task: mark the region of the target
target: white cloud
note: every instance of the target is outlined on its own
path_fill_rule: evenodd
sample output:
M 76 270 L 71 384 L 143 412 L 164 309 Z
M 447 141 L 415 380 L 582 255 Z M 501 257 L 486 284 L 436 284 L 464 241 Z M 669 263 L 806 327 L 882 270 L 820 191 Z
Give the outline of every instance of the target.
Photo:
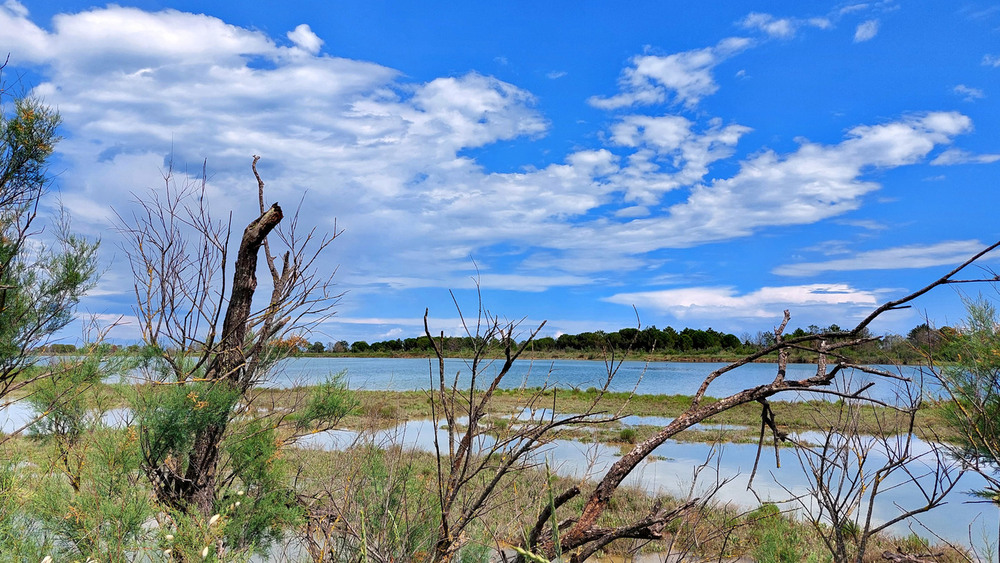
M 15 17 L 24 18 L 28 16 L 29 12 L 27 8 L 17 0 L 6 0 L 2 7 L 11 13 Z
M 870 308 L 877 303 L 876 294 L 870 291 L 858 290 L 846 284 L 812 284 L 792 286 L 766 287 L 740 295 L 733 287 L 696 287 L 643 292 L 616 294 L 604 300 L 621 305 L 636 306 L 639 310 L 650 309 L 671 314 L 679 318 L 696 317 L 700 319 L 751 318 L 780 318 L 784 309 L 813 307 Z
M 849 258 L 818 262 L 807 262 L 784 265 L 772 270 L 774 274 L 786 276 L 810 276 L 832 271 L 880 270 L 922 268 L 945 265 L 958 265 L 985 247 L 979 240 L 965 240 L 963 241 L 947 241 L 931 245 L 911 245 L 857 253 Z
M 933 165 L 979 164 L 987 164 L 1000 161 L 1000 154 L 975 154 L 956 148 L 952 148 L 944 151 L 929 163 Z
M 840 15 L 844 15 L 850 13 L 861 11 L 868 9 L 869 5 L 866 3 L 859 3 L 845 6 L 840 9 L 838 13 Z
M 383 333 L 374 341 L 379 341 L 392 339 L 401 337 L 405 335 L 403 330 L 400 328 L 393 328 Z
M 996 68 L 1000 67 L 1000 56 L 989 54 L 985 54 L 982 60 L 982 65 L 986 66 L 990 66 Z
M 546 77 L 550 79 L 555 80 L 564 77 L 568 74 L 566 71 L 551 71 L 546 73 Z
M 753 12 L 746 16 L 741 23 L 741 26 L 748 29 L 756 29 L 764 32 L 772 37 L 783 38 L 789 38 L 795 35 L 796 29 L 796 24 L 791 19 L 785 18 L 776 18 L 769 14 Z
M 311 29 L 309 25 L 305 24 L 299 24 L 293 31 L 288 32 L 287 36 L 294 44 L 308 53 L 315 55 L 319 53 L 324 41 L 317 36 Z
M 5 42 L 4 49 L 13 61 L 43 62 L 52 58 L 47 52 L 50 47 L 46 32 L 28 20 L 29 12 L 25 6 L 16 0 L 6 0 L 0 7 L 0 29 L 4 30 Z
M 986 97 L 985 92 L 981 89 L 970 87 L 960 84 L 953 88 L 953 92 L 963 97 L 963 100 L 967 102 L 971 102 L 978 99 L 982 99 Z
M 828 146 L 805 142 L 793 153 L 783 156 L 769 150 L 743 162 L 734 176 L 695 187 L 686 201 L 670 207 L 666 216 L 635 220 L 612 229 L 577 228 L 571 237 L 558 243 L 576 247 L 576 241 L 592 236 L 611 238 L 607 243 L 629 252 L 643 252 L 659 248 L 679 248 L 750 235 L 760 227 L 812 223 L 858 208 L 864 195 L 878 188 L 878 184 L 863 179 L 864 172 L 871 168 L 892 168 L 918 162 L 938 145 L 950 143 L 953 136 L 971 130 L 971 120 L 965 116 L 951 111 L 911 116 L 898 121 L 872 126 L 858 126 L 848 132 L 848 138 L 839 144 Z
M 372 325 L 392 325 L 415 326 L 423 326 L 423 319 L 416 317 L 386 318 L 378 317 L 351 317 L 337 316 L 328 321 L 334 323 Z M 456 322 L 460 319 L 448 319 L 452 322 Z
M 627 207 L 620 209 L 615 212 L 615 217 L 622 218 L 631 218 L 648 216 L 650 212 L 648 208 L 644 206 L 633 206 L 631 207 Z
M 854 43 L 864 42 L 873 39 L 877 34 L 879 30 L 879 20 L 875 19 L 868 20 L 858 25 L 854 35 Z
M 665 56 L 641 55 L 633 58 L 630 67 L 626 68 L 619 80 L 620 93 L 609 98 L 594 96 L 587 101 L 595 107 L 608 110 L 638 105 L 648 105 L 664 103 L 671 99 L 692 109 L 703 97 L 713 94 L 718 88 L 711 73 L 718 64 L 750 47 L 753 43 L 749 38 L 731 37 L 721 41 L 715 46 Z
M 888 229 L 888 226 L 882 223 L 872 220 L 840 220 L 836 222 L 843 225 L 852 226 L 872 231 L 880 231 Z
M 485 283 L 531 290 L 589 283 L 594 272 L 628 271 L 645 265 L 643 253 L 741 237 L 771 226 L 812 223 L 859 207 L 863 196 L 879 187 L 865 176 L 869 170 L 913 164 L 971 127 L 969 119 L 957 113 L 931 113 L 853 129 L 840 144 L 826 145 L 805 142 L 791 153 L 762 152 L 739 162 L 737 171 L 708 180 L 713 164 L 731 157 L 748 126 L 669 115 L 623 115 L 611 124 L 607 145 L 571 152 L 563 161 L 515 172 L 489 173 L 466 151 L 503 140 L 544 135 L 549 125 L 529 92 L 495 78 L 474 73 L 419 82 L 407 81 L 395 69 L 319 53 L 303 27 L 292 33 L 293 46 L 280 46 L 262 33 L 232 26 L 212 17 L 168 10 L 154 13 L 117 6 L 58 16 L 50 32 L 38 28 L 9 2 L 0 11 L 12 45 L 45 64 L 37 93 L 59 108 L 70 135 L 58 146 L 68 171 L 60 177 L 64 197 L 85 232 L 107 231 L 110 204 L 122 208 L 134 192 L 163 185 L 159 173 L 171 148 L 180 179 L 187 164 L 196 170 L 208 156 L 210 202 L 215 209 L 233 210 L 235 225 L 255 215 L 256 193 L 249 167 L 251 154 L 264 155 L 259 166 L 272 198 L 290 210 L 306 193 L 299 223 L 329 230 L 335 216 L 347 230 L 335 245 L 336 260 L 349 266 L 337 278 L 355 285 L 384 284 L 394 287 L 454 287 L 468 281 L 469 258 L 488 248 L 523 258 L 520 270 L 502 271 L 482 262 Z M 750 39 L 730 38 L 712 47 L 663 57 L 642 54 L 624 71 L 619 108 L 662 96 L 689 105 L 717 89 L 711 74 L 718 63 L 750 46 Z M 673 191 L 675 204 L 666 208 L 664 194 Z
M 740 138 L 752 129 L 734 124 L 723 126 L 719 120 L 710 121 L 708 129 L 701 132 L 694 132 L 692 122 L 681 116 L 652 116 L 630 115 L 611 126 L 611 141 L 618 145 L 638 149 L 629 157 L 627 165 L 613 179 L 623 187 L 628 201 L 637 201 L 647 205 L 655 203 L 663 193 L 684 186 L 694 185 L 703 179 L 711 163 L 731 156 Z
M 593 279 L 586 276 L 563 275 L 551 276 L 516 274 L 498 274 L 484 273 L 477 281 L 471 280 L 463 286 L 455 286 L 470 288 L 479 287 L 485 289 L 491 289 L 536 292 L 544 291 L 553 287 L 563 287 L 588 285 L 593 283 Z
M 828 29 L 832 24 L 829 19 L 822 17 L 809 18 L 804 20 L 793 18 L 777 18 L 770 14 L 754 12 L 747 15 L 740 23 L 743 28 L 758 30 L 763 32 L 772 38 L 787 39 L 794 37 L 801 26 L 815 27 L 821 29 Z

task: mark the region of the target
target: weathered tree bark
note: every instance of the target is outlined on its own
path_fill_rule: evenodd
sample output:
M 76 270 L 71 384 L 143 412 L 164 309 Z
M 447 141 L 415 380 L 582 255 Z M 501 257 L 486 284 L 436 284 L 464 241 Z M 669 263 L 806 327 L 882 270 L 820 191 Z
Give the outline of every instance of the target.
M 206 378 L 210 380 L 223 379 L 231 382 L 241 390 L 245 392 L 252 379 L 247 377 L 244 369 L 248 359 L 245 355 L 245 347 L 253 296 L 257 286 L 256 272 L 259 252 L 268 234 L 276 227 L 283 217 L 282 209 L 275 203 L 247 226 L 244 232 L 234 267 L 232 291 L 223 325 L 222 333 L 219 344 L 219 351 L 213 359 L 206 372 Z
M 650 453 L 669 439 L 684 430 L 715 415 L 739 405 L 752 402 L 769 397 L 781 391 L 795 388 L 802 389 L 828 384 L 833 377 L 832 373 L 819 378 L 815 377 L 800 381 L 779 381 L 745 390 L 725 398 L 717 402 L 704 405 L 694 405 L 653 436 L 635 445 L 631 451 L 614 463 L 594 489 L 574 525 L 560 537 L 561 549 L 565 552 L 584 546 L 609 533 L 596 525 L 598 518 L 604 512 L 621 483 Z M 616 538 L 633 538 L 646 539 L 655 537 L 661 532 L 663 524 L 677 515 L 676 511 L 667 512 L 655 511 L 651 515 L 631 526 L 616 531 L 615 537 L 609 538 L 602 546 Z M 536 546 L 530 546 L 552 557 L 556 552 L 550 536 Z M 571 557 L 571 561 L 583 561 L 595 551 L 590 545 Z
M 281 208 L 275 203 L 245 228 L 234 268 L 232 290 L 216 354 L 212 359 L 206 371 L 205 379 L 216 385 L 227 385 L 245 393 L 257 375 L 247 373 L 246 366 L 249 359 L 246 353 L 246 344 L 253 297 L 257 285 L 256 272 L 259 252 L 267 235 L 276 227 L 283 217 Z M 183 478 L 169 470 L 161 473 L 170 486 L 166 488 L 169 495 L 162 499 L 175 506 L 193 508 L 207 518 L 213 513 L 216 490 L 216 476 L 221 443 L 227 427 L 227 422 L 210 425 L 198 432 L 188 458 L 187 468 Z

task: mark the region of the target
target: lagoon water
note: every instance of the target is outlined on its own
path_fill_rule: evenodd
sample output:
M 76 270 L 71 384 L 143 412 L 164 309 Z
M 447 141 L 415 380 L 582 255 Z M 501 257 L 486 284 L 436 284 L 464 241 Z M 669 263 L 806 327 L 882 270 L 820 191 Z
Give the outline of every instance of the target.
M 351 388 L 366 390 L 419 390 L 438 386 L 437 362 L 426 359 L 404 358 L 292 358 L 280 363 L 264 385 L 281 388 L 318 383 L 333 374 L 343 372 Z M 635 390 L 638 394 L 694 394 L 707 374 L 727 364 L 717 363 L 625 361 L 619 364 L 608 390 L 626 392 Z M 551 386 L 567 389 L 601 388 L 608 379 L 608 366 L 602 361 L 572 360 L 523 360 L 516 363 L 500 386 L 506 388 Z M 775 378 L 777 365 L 772 363 L 754 363 L 739 367 L 717 379 L 709 389 L 708 396 L 722 397 L 756 385 L 769 383 Z M 875 386 L 866 392 L 867 396 L 889 401 L 905 390 L 898 380 L 879 378 Z M 460 359 L 447 359 L 444 367 L 449 381 L 458 374 L 460 386 L 465 387 L 470 383 L 471 362 Z M 786 379 L 801 379 L 815 375 L 816 366 L 812 364 L 789 364 Z M 918 385 L 922 377 L 919 369 L 912 367 L 877 366 L 913 380 Z M 846 375 L 852 380 L 852 390 L 857 388 L 874 377 L 857 371 Z M 495 361 L 481 366 L 482 377 L 490 378 L 499 371 L 502 361 Z M 813 399 L 817 394 L 787 394 L 784 398 L 792 400 L 800 396 Z
M 753 509 L 759 502 L 757 496 L 746 488 L 756 451 L 756 445 L 666 442 L 626 480 L 626 484 L 643 488 L 653 494 L 685 495 L 693 488 L 700 493 L 707 490 L 717 480 L 729 480 L 714 498 Z M 319 383 L 332 374 L 343 372 L 352 389 L 375 390 L 423 390 L 437 384 L 436 363 L 423 359 L 359 358 L 294 358 L 281 363 L 264 385 L 281 388 Z M 975 499 L 964 492 L 984 486 L 981 477 L 967 473 L 944 505 L 912 521 L 898 524 L 891 530 L 899 535 L 914 532 L 929 539 L 935 536 L 961 545 L 983 547 L 997 542 L 998 509 L 985 504 L 967 504 Z M 693 394 L 705 377 L 724 363 L 622 362 L 609 385 L 609 390 L 654 394 Z M 505 388 L 551 386 L 567 389 L 603 386 L 608 378 L 608 369 L 602 361 L 566 360 L 519 361 L 503 383 Z M 617 446 L 554 439 L 542 453 L 556 471 L 579 479 L 596 478 L 622 454 Z M 364 437 L 343 429 L 311 435 L 299 442 L 301 446 L 328 449 L 342 448 L 359 439 L 432 451 L 435 428 L 429 421 L 409 421 L 393 429 Z M 754 489 L 762 500 L 778 501 L 807 493 L 808 477 L 793 449 L 786 448 L 781 451 L 782 467 L 775 467 L 773 451 L 763 454 Z M 719 378 L 709 389 L 708 395 L 719 397 L 774 380 L 777 365 L 762 363 L 743 366 Z M 912 507 L 921 500 L 919 491 L 913 485 L 902 485 L 880 499 L 875 508 L 875 520 L 884 521 L 897 515 L 897 506 Z M 17 403 L 0 410 L 2 432 L 11 432 L 29 422 L 35 414 L 25 403 Z M 907 390 L 894 380 L 879 379 L 866 395 L 887 401 Z M 458 374 L 460 387 L 469 385 L 471 365 L 463 359 L 446 360 L 446 375 L 452 379 Z M 815 374 L 815 365 L 791 364 L 785 379 L 802 379 Z M 618 423 L 625 425 L 663 425 L 670 421 L 654 417 L 627 417 Z M 882 367 L 921 384 L 921 371 L 915 367 Z M 121 427 L 130 423 L 127 411 L 106 414 L 104 424 Z M 855 390 L 873 377 L 859 373 L 847 373 Z M 693 470 L 712 455 L 712 462 L 693 484 Z M 489 378 L 499 370 L 501 362 L 483 365 L 482 375 Z M 795 393 L 778 397 L 791 400 L 814 398 L 817 394 Z M 920 441 L 915 445 L 918 450 L 930 449 Z M 871 461 L 878 463 L 881 456 L 876 454 Z M 534 413 L 546 417 L 552 413 Z
M 624 485 L 640 488 L 654 495 L 665 494 L 680 498 L 703 498 L 720 485 L 711 498 L 717 503 L 731 503 L 749 511 L 763 502 L 775 502 L 782 510 L 815 511 L 816 507 L 810 496 L 810 479 L 805 458 L 800 458 L 793 448 L 782 448 L 780 452 L 781 466 L 776 465 L 773 451 L 764 451 L 751 490 L 748 486 L 757 450 L 754 444 L 724 444 L 690 443 L 667 440 L 625 480 Z M 912 533 L 937 541 L 945 541 L 964 546 L 975 546 L 981 556 L 997 542 L 998 509 L 988 504 L 967 504 L 975 499 L 964 491 L 985 486 L 984 480 L 976 474 L 965 474 L 944 504 L 927 513 L 893 525 L 889 531 L 902 537 Z M 304 436 L 298 446 L 330 450 L 342 449 L 358 444 L 371 444 L 379 447 L 400 446 L 433 453 L 435 433 L 440 443 L 447 444 L 447 432 L 426 420 L 413 420 L 389 429 L 367 434 L 346 430 L 333 430 Z M 623 454 L 618 446 L 565 440 L 554 440 L 539 449 L 532 462 L 547 461 L 554 471 L 566 477 L 597 480 Z M 872 521 L 876 524 L 895 518 L 903 510 L 918 508 L 924 501 L 920 490 L 900 470 L 884 482 L 872 512 Z M 917 459 L 908 466 L 926 487 L 933 486 L 927 474 L 933 464 L 930 444 L 915 439 L 911 452 Z M 865 473 L 871 475 L 886 462 L 885 451 L 876 446 L 868 458 Z M 480 450 L 494 445 L 492 437 L 480 436 Z M 649 417 L 634 423 L 645 424 L 658 422 Z M 867 503 L 862 501 L 856 509 L 867 511 Z M 817 437 L 799 436 L 804 440 Z
M 688 443 L 671 441 L 665 443 L 625 481 L 654 494 L 686 495 L 692 489 L 701 495 L 718 480 L 729 480 L 714 498 L 753 509 L 761 500 L 780 501 L 808 494 L 808 474 L 792 448 L 781 449 L 781 468 L 776 467 L 773 452 L 763 454 L 753 492 L 746 489 L 756 453 L 756 445 Z M 357 358 L 297 358 L 284 362 L 266 384 L 279 387 L 316 383 L 334 373 L 344 372 L 351 388 L 370 390 L 418 390 L 437 385 L 437 363 L 423 359 Z M 915 533 L 925 538 L 937 538 L 982 550 L 997 543 L 998 511 L 994 506 L 979 503 L 966 492 L 985 486 L 981 476 L 965 473 L 945 504 L 917 518 L 896 524 L 891 530 L 897 534 Z M 645 362 L 631 361 L 620 364 L 608 389 L 643 394 L 693 394 L 707 375 L 726 364 L 716 363 Z M 567 360 L 537 360 L 519 362 L 501 385 L 505 388 L 551 386 L 567 389 L 604 386 L 609 370 L 603 361 Z M 621 455 L 618 447 L 555 439 L 542 453 L 559 473 L 572 477 L 595 478 Z M 432 451 L 434 430 L 430 421 L 413 421 L 366 438 L 345 430 L 310 436 L 303 445 L 324 448 L 340 448 L 360 439 Z M 714 381 L 707 394 L 718 397 L 773 381 L 778 366 L 769 362 L 744 365 Z M 915 508 L 923 496 L 913 484 L 889 482 L 873 510 L 874 521 L 883 522 L 896 516 L 900 507 Z M 889 402 L 902 394 L 920 393 L 921 385 L 930 388 L 918 367 L 876 366 L 914 381 L 909 387 L 895 380 L 880 378 L 864 395 Z M 448 378 L 458 374 L 460 387 L 469 385 L 471 365 L 466 360 L 448 359 L 445 368 Z M 809 364 L 789 364 L 785 379 L 801 379 L 815 375 L 816 366 Z M 844 374 L 854 390 L 873 380 L 874 376 L 850 371 Z M 652 417 L 627 417 L 621 424 L 663 424 L 670 422 Z M 823 397 L 813 393 L 793 393 L 778 397 L 791 400 Z M 483 375 L 490 377 L 500 369 L 501 361 L 482 368 Z M 694 480 L 693 470 L 711 457 L 712 463 Z M 918 440 L 913 445 L 916 454 L 929 452 L 930 446 Z M 875 468 L 886 458 L 875 451 L 870 460 Z M 912 467 L 917 474 L 927 471 L 923 458 Z M 782 505 L 786 508 L 802 508 L 795 502 Z

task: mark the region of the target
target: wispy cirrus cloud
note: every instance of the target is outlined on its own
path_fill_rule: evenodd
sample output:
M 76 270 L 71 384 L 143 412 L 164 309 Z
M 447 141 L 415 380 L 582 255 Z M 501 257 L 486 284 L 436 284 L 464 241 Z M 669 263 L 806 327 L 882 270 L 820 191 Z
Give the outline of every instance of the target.
M 981 250 L 984 246 L 979 240 L 963 240 L 961 241 L 949 241 L 928 245 L 910 245 L 856 253 L 852 257 L 820 262 L 806 262 L 782 265 L 771 271 L 777 275 L 798 277 L 809 276 L 835 271 L 885 270 L 922 268 L 946 265 L 958 265 Z
M 972 102 L 986 97 L 985 93 L 982 89 L 970 87 L 963 84 L 959 84 L 952 89 L 954 93 L 962 97 L 965 102 Z
M 783 19 L 766 13 L 754 12 L 749 14 L 740 22 L 740 26 L 746 29 L 758 30 L 764 32 L 768 37 L 779 39 L 789 39 L 795 36 L 800 29 L 807 26 L 822 29 L 826 29 L 832 26 L 832 22 L 827 17 L 817 17 L 805 19 L 783 17 Z
M 818 308 L 837 307 L 849 310 L 865 310 L 877 304 L 877 297 L 874 292 L 856 289 L 846 284 L 810 284 L 805 285 L 765 287 L 742 294 L 733 287 L 694 287 L 644 292 L 622 293 L 607 297 L 607 301 L 624 305 L 635 305 L 640 311 L 647 309 L 668 313 L 679 318 L 694 317 L 713 319 L 740 318 L 780 318 L 785 308 Z
M 962 164 L 987 164 L 1000 161 L 1000 154 L 975 154 L 961 149 L 953 148 L 944 151 L 932 160 L 929 164 L 938 166 Z

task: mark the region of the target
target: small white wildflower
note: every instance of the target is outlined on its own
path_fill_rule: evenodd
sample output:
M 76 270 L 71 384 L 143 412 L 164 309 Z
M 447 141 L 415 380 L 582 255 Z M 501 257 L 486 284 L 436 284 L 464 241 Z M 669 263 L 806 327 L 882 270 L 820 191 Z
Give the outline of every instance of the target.
M 174 540 L 174 536 L 171 534 L 167 534 L 164 538 L 168 541 L 172 541 Z
M 172 549 L 166 549 L 167 550 L 164 550 L 163 554 L 168 557 L 171 555 L 172 551 Z
M 246 493 L 242 490 L 241 490 L 237 492 L 238 497 L 239 496 L 242 496 Z
M 202 551 L 201 553 L 202 559 L 207 558 L 209 551 L 209 547 L 207 546 L 205 546 Z
M 219 514 L 214 514 L 210 519 L 208 523 L 209 527 L 213 525 L 220 519 L 221 515 Z
M 51 556 L 52 555 L 47 555 L 42 559 L 41 563 L 51 563 L 53 559 Z
M 239 507 L 241 504 L 241 502 L 239 501 L 237 501 L 234 506 L 237 507 Z

